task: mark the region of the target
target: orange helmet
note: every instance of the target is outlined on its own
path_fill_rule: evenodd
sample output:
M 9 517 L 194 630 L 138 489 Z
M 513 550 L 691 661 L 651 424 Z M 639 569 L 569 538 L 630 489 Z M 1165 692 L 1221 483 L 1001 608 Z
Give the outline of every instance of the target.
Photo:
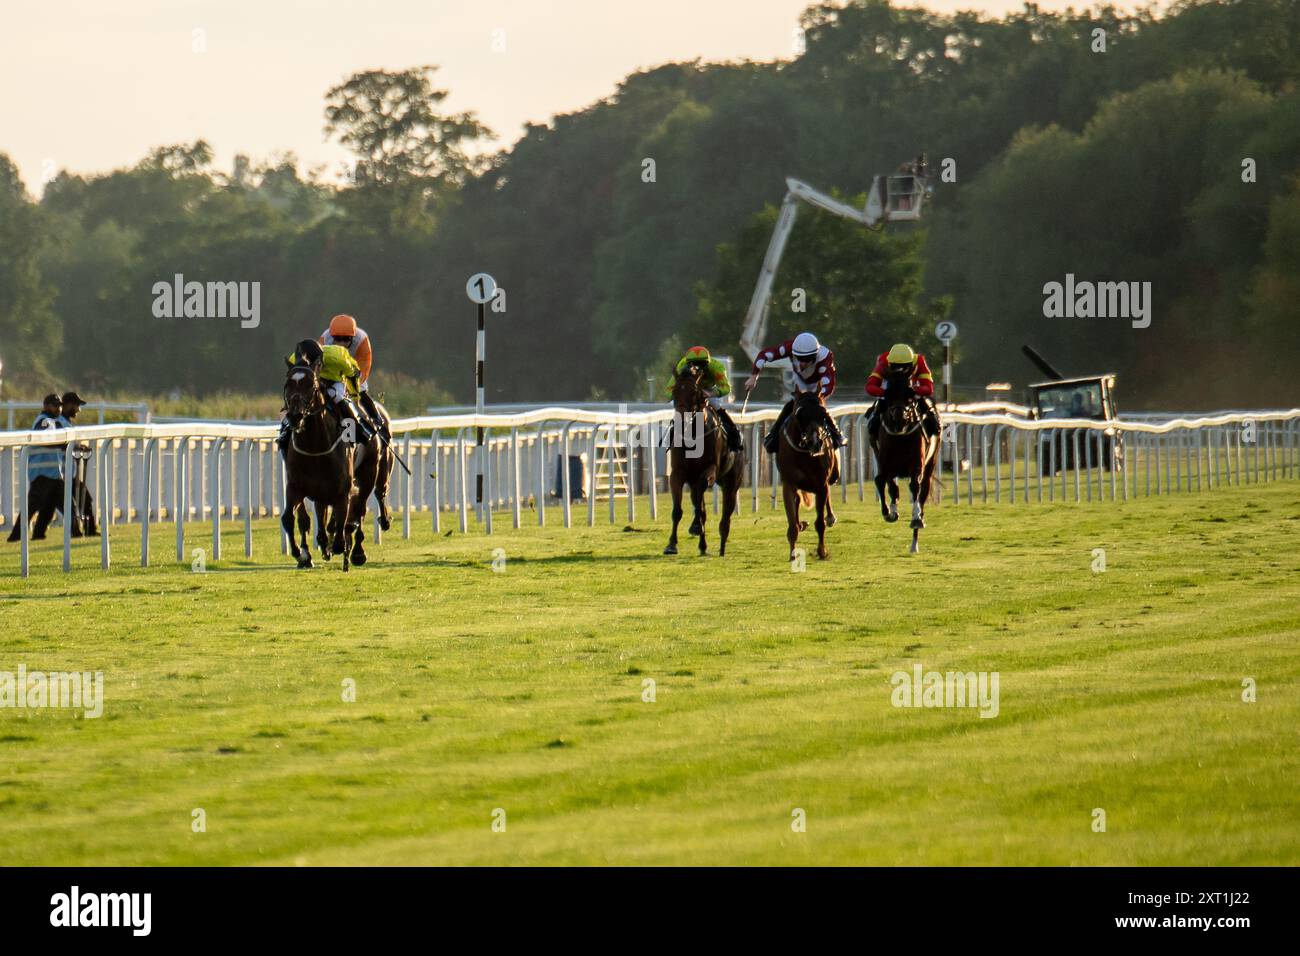
M 687 350 L 686 355 L 687 360 L 696 361 L 702 360 L 705 361 L 711 361 L 711 356 L 709 350 L 702 346 L 693 346 Z
M 337 338 L 346 338 L 355 337 L 357 330 L 357 325 L 356 321 L 352 316 L 345 314 L 340 314 L 333 317 L 330 322 L 329 330 L 330 335 Z

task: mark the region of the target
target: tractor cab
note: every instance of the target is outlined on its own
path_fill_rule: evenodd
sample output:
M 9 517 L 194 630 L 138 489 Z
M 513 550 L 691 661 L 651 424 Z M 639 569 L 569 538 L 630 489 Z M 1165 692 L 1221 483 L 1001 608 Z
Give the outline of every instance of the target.
M 1074 378 L 1061 378 L 1028 386 L 1027 402 L 1031 418 L 1044 421 L 1080 419 L 1109 422 L 1118 419 L 1115 398 L 1115 374 Z M 1080 466 L 1119 470 L 1123 467 L 1123 435 L 1117 428 L 1107 428 L 1099 434 L 1094 430 L 1067 426 L 1038 433 L 1040 470 L 1046 474 Z
M 1057 380 L 1028 385 L 1028 403 L 1033 419 L 1088 419 L 1100 421 L 1114 420 L 1117 416 L 1114 394 L 1116 377 L 1113 373 L 1097 376 Z

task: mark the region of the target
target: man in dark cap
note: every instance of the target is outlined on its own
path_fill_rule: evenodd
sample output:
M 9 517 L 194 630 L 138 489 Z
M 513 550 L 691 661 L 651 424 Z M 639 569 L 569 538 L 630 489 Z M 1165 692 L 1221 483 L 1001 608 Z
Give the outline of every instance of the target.
M 27 478 L 30 482 L 28 490 L 28 518 L 36 517 L 31 537 L 34 541 L 43 539 L 56 510 L 62 506 L 63 486 L 63 455 L 58 446 L 37 446 L 30 452 Z M 34 420 L 31 430 L 40 431 L 65 427 L 61 414 L 61 397 L 52 393 L 44 397 L 42 410 Z M 18 541 L 21 533 L 20 515 L 16 515 L 8 541 Z
M 79 536 L 84 528 L 84 534 L 93 536 L 99 534 L 95 518 L 93 500 L 84 482 L 85 465 L 90 449 L 88 445 L 79 443 L 74 453 L 76 468 L 70 478 L 72 482 L 72 498 L 74 515 L 72 536 Z M 80 410 L 86 403 L 75 391 L 68 391 L 62 397 L 62 416 L 68 428 L 76 425 L 76 418 Z

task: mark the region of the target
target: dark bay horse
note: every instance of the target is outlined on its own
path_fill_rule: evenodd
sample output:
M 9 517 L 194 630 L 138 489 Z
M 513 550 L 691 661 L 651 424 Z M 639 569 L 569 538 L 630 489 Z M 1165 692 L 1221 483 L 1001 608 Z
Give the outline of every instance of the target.
M 722 499 L 719 526 L 719 555 L 724 557 L 732 516 L 737 509 L 738 494 L 744 470 L 744 452 L 728 450 L 725 432 L 718 414 L 709 406 L 707 389 L 701 381 L 703 370 L 699 365 L 690 362 L 676 377 L 673 392 L 674 408 L 677 414 L 673 427 L 669 482 L 673 500 L 672 533 L 663 554 L 677 554 L 678 528 L 682 515 L 682 488 L 689 484 L 699 540 L 699 554 L 707 554 L 705 492 L 718 483 L 722 488 Z
M 354 446 L 347 439 L 349 430 L 330 412 L 315 369 L 307 365 L 296 365 L 288 371 L 284 387 L 285 411 L 290 430 L 284 453 L 286 484 L 285 506 L 281 516 L 282 528 L 289 538 L 292 553 L 300 569 L 314 566 L 307 540 L 308 519 L 304 499 L 310 498 L 315 503 L 317 519 L 317 542 L 326 561 L 337 551 L 343 556 L 343 569 L 349 570 L 351 549 L 350 508 L 354 492 Z M 301 549 L 293 534 L 295 514 L 301 536 Z
M 924 508 L 929 496 L 937 459 L 939 437 L 928 435 L 924 428 L 924 410 L 910 385 L 911 372 L 887 376 L 887 386 L 880 417 L 878 434 L 873 444 L 877 465 L 875 481 L 885 522 L 896 522 L 898 518 L 899 477 L 908 477 L 913 506 L 910 527 L 913 532 L 910 553 L 919 552 L 919 531 L 925 527 Z M 886 505 L 886 484 L 889 490 L 889 503 Z
M 787 535 L 791 560 L 795 558 L 795 547 L 800 531 L 806 530 L 807 522 L 799 519 L 800 504 L 807 508 L 816 507 L 815 527 L 818 535 L 817 557 L 824 560 L 829 554 L 825 542 L 825 531 L 836 523 L 830 496 L 830 486 L 839 480 L 839 464 L 830 433 L 826 426 L 827 412 L 820 396 L 813 393 L 802 393 L 795 398 L 794 407 L 778 437 L 777 466 L 781 477 L 787 524 Z

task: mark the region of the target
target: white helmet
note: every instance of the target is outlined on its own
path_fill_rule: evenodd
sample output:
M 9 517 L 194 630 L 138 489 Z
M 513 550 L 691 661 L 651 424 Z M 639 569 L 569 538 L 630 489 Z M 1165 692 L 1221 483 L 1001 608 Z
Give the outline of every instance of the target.
M 808 359 L 816 356 L 819 350 L 820 345 L 815 335 L 809 332 L 803 332 L 796 336 L 792 345 L 792 354 L 795 358 Z

